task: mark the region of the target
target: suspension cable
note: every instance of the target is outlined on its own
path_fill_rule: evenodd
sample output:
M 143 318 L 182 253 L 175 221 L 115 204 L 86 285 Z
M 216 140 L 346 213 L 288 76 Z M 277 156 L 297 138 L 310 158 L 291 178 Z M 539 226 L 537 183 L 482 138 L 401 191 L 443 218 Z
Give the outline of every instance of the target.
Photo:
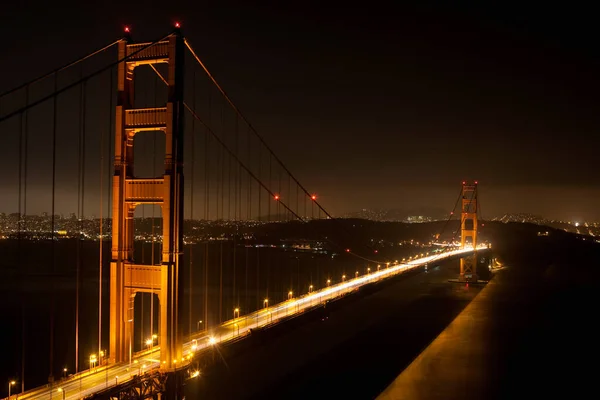
M 193 49 L 188 40 L 184 37 L 184 43 L 196 61 L 205 72 L 210 79 L 240 118 L 247 124 L 254 134 L 270 153 L 273 157 L 284 170 L 287 174 L 288 173 L 295 182 L 304 192 L 309 197 L 312 195 L 308 191 L 291 172 L 281 160 L 274 152 L 264 139 L 241 112 L 210 72 Z M 333 216 L 326 210 L 314 199 L 316 205 L 324 212 L 327 217 L 333 220 Z
M 49 100 L 70 89 L 114 67 L 126 61 L 149 48 L 166 39 L 172 35 L 170 32 L 169 34 L 144 46 L 128 55 L 95 71 L 80 79 L 59 89 L 56 86 L 54 92 L 35 101 L 27 105 L 0 117 L 0 122 L 10 118 Z
M 74 61 L 68 63 L 47 73 L 37 77 L 25 83 L 13 88 L 6 91 L 0 94 L 0 98 L 26 87 L 36 83 L 46 78 L 64 70 L 98 54 L 104 51 L 117 44 L 121 39 L 119 39 L 89 54 Z
M 254 134 L 268 151 L 270 155 L 284 170 L 289 176 L 313 203 L 317 205 L 320 214 L 321 210 L 330 220 L 336 220 L 310 193 L 291 172 L 279 158 L 252 125 L 240 111 L 194 51 L 189 42 L 184 38 L 186 46 L 196 61 L 206 73 L 209 78 L 238 116 L 241 119 L 246 123 L 248 127 Z M 276 195 L 262 183 L 233 153 L 225 143 L 209 128 L 206 125 L 192 109 L 184 102 L 185 108 L 208 129 L 213 136 L 240 165 L 273 197 Z M 382 261 L 368 258 L 346 249 L 345 253 L 369 262 L 378 263 Z M 307 221 L 278 198 L 282 206 L 293 215 L 302 223 Z M 153 67 L 154 70 L 165 83 L 167 83 L 166 79 Z M 327 238 L 328 242 L 343 250 L 343 246 L 337 245 Z M 268 212 L 270 217 L 270 201 L 268 204 Z
M 217 81 L 193 49 L 188 40 L 184 37 L 184 42 L 186 46 L 195 60 L 204 71 L 212 82 L 239 117 L 244 121 L 252 132 L 265 147 L 278 164 L 279 164 L 304 193 L 318 208 L 320 214 L 321 210 L 328 218 L 335 221 L 335 218 L 315 199 L 313 199 L 310 193 L 291 172 L 289 169 L 274 152 L 264 139 L 241 112 Z M 365 260 L 376 263 L 381 261 L 366 258 L 355 253 L 346 251 L 346 252 Z M 305 221 L 301 217 L 300 219 L 297 213 L 293 213 L 300 221 Z
M 441 230 L 438 234 L 438 237 L 442 235 L 447 227 L 454 214 L 459 203 L 462 195 L 462 188 L 458 196 L 454 206 L 451 212 L 445 222 Z

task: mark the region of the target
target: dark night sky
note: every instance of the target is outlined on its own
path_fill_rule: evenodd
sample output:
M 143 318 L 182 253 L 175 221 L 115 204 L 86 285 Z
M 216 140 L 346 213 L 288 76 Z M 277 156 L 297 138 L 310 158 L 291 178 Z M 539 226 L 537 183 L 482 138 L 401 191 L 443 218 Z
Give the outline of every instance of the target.
M 167 7 L 122 5 L 111 1 L 74 5 L 56 1 L 38 7 L 37 3 L 24 1 L 3 6 L 0 33 L 4 39 L 0 86 L 2 91 L 99 47 L 120 35 L 125 24 L 131 25 L 135 39 L 154 39 L 169 30 L 175 20 L 182 21 L 184 32 L 221 83 L 278 154 L 305 185 L 319 193 L 325 207 L 336 213 L 364 208 L 433 206 L 451 208 L 463 179 L 479 179 L 483 215 L 488 217 L 508 212 L 530 212 L 553 218 L 600 220 L 600 177 L 597 166 L 599 120 L 598 35 L 592 11 L 575 2 L 537 5 L 438 6 L 426 1 L 417 6 L 394 6 L 376 2 L 280 2 L 288 5 L 253 2 L 169 2 Z M 5 182 L 0 207 L 11 210 L 11 185 Z M 3 169 L 10 162 L 4 154 Z M 48 190 L 42 183 L 35 191 Z

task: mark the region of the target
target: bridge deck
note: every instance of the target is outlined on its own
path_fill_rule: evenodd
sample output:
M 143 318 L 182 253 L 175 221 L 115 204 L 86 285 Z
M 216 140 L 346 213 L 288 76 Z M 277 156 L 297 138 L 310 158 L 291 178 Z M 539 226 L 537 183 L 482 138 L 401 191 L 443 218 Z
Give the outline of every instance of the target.
M 253 328 L 264 326 L 352 291 L 366 284 L 400 274 L 428 263 L 472 252 L 472 249 L 454 250 L 413 260 L 407 263 L 395 265 L 352 279 L 331 286 L 257 311 L 226 322 L 208 332 L 200 332 L 192 336 L 192 340 L 184 345 L 184 355 L 188 356 L 218 343 L 237 338 Z M 138 354 L 132 362 L 105 366 L 82 372 L 78 375 L 65 381 L 55 382 L 52 387 L 48 385 L 19 394 L 19 399 L 25 400 L 46 398 L 51 398 L 52 394 L 58 397 L 56 391 L 64 391 L 65 400 L 75 400 L 116 385 L 135 376 L 159 367 L 159 356 L 160 348 L 156 347 L 151 351 Z

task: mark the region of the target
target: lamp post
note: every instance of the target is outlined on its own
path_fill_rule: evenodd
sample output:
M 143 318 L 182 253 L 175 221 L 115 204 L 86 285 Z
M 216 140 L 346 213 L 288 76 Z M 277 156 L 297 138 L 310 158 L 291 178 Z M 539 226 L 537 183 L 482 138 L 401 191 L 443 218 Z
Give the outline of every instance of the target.
M 311 293 L 313 289 L 313 285 L 311 285 L 313 284 L 309 285 L 309 295 Z
M 16 381 L 12 380 L 14 381 L 9 381 L 8 386 L 8 396 L 10 399 L 11 395 L 11 390 L 12 386 L 16 384 Z
M 326 282 L 327 282 L 327 287 L 329 287 L 331 282 L 330 278 L 329 280 L 328 278 Z
M 67 367 L 63 368 L 63 378 L 67 379 L 66 378 L 68 369 L 66 368 Z
M 237 307 L 233 310 L 234 312 L 234 319 L 239 318 L 240 309 Z
M 62 393 L 62 399 L 65 400 L 66 396 L 66 394 L 65 390 L 61 389 L 63 388 L 59 388 L 56 390 L 60 393 Z
M 342 275 L 342 282 L 345 282 L 346 276 L 347 275 Z
M 293 292 L 291 291 L 289 291 L 288 294 L 288 300 L 291 300 L 293 296 Z
M 269 302 L 268 298 L 265 298 L 264 301 L 264 307 L 267 308 L 268 306 L 268 302 Z
M 204 323 L 202 322 L 204 321 L 200 320 L 197 322 L 197 329 L 199 332 L 200 328 L 200 324 Z

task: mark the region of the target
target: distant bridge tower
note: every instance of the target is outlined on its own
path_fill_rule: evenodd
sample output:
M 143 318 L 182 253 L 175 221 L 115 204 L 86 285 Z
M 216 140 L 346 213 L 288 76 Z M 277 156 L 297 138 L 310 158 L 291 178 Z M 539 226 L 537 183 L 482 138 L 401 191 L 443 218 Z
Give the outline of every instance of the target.
M 477 180 L 473 184 L 469 184 L 463 181 L 461 201 L 461 249 L 464 249 L 467 243 L 467 239 L 470 237 L 473 248 L 477 249 L 477 232 L 478 228 L 477 213 Z M 477 253 L 475 250 L 473 253 L 460 259 L 460 270 L 459 281 L 466 282 L 475 282 L 479 279 L 476 272 L 477 262 Z
M 112 258 L 110 272 L 110 362 L 129 361 L 133 351 L 134 299 L 137 292 L 157 292 L 159 300 L 159 336 L 161 369 L 173 370 L 182 357 L 182 330 L 179 321 L 183 290 L 181 273 L 183 246 L 183 102 L 183 76 L 184 42 L 181 33 L 177 31 L 166 39 L 143 50 L 149 43 L 134 44 L 125 39 L 119 43 L 119 60 L 136 53 L 118 66 L 118 98 L 116 110 L 115 151 L 112 204 Z M 162 207 L 163 229 L 161 265 L 140 265 L 134 263 L 133 254 L 134 232 L 134 213 L 136 206 L 144 204 L 157 204 Z M 168 63 L 168 96 L 165 107 L 142 109 L 134 109 L 134 73 L 137 66 Z M 136 178 L 133 170 L 134 138 L 140 131 L 163 131 L 166 137 L 163 177 L 153 179 Z

